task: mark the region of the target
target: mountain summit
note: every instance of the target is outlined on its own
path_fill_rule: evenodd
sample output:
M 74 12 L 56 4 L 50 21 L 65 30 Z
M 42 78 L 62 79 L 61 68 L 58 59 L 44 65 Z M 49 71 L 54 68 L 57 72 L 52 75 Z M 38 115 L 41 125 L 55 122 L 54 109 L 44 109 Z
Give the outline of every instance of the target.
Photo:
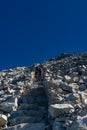
M 64 53 L 62 54 L 56 58 L 51 58 L 50 60 L 45 62 L 41 64 L 43 66 L 44 74 L 44 79 L 42 80 L 36 80 L 35 73 L 35 68 L 40 64 L 35 64 L 29 67 L 18 67 L 13 69 L 5 70 L 0 72 L 0 129 L 3 130 L 75 130 L 87 130 L 87 53 L 72 54 L 68 54 Z

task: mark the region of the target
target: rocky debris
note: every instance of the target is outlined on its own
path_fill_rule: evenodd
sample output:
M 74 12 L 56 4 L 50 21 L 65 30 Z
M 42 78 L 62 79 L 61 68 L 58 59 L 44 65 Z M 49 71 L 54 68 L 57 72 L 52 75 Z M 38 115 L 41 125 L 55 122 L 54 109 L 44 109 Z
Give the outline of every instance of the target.
M 49 112 L 49 116 L 51 119 L 51 121 L 50 121 L 53 127 L 51 128 L 54 130 L 63 130 L 67 129 L 71 130 L 74 129 L 74 127 L 71 128 L 71 124 L 77 119 L 78 115 L 82 117 L 85 117 L 83 116 L 87 115 L 87 95 L 86 97 L 87 89 L 87 53 L 79 53 L 81 54 L 76 54 L 68 55 L 64 54 L 62 55 L 56 59 L 52 59 L 49 61 L 45 63 L 43 63 L 47 68 L 45 80 L 43 83 L 47 97 L 48 97 Z M 64 104 L 71 105 L 72 105 L 73 109 L 63 114 L 63 110 L 61 110 L 62 112 L 57 113 L 59 109 L 52 107 L 56 105 L 56 104 L 61 106 L 61 104 L 62 104 L 64 108 Z M 64 119 L 62 122 L 59 120 L 60 116 L 63 120 Z M 65 116 L 67 118 L 62 118 Z M 64 109 L 65 111 L 67 110 L 65 109 Z M 61 113 L 60 114 L 60 115 L 57 114 Z M 80 130 L 80 128 L 77 129 Z M 81 130 L 83 130 L 82 128 Z
M 74 122 L 73 120 L 73 124 L 72 122 L 70 129 L 69 127 L 68 130 L 75 130 L 73 129 L 80 130 L 87 130 L 87 115 L 82 117 L 78 116 L 77 118 Z
M 42 129 L 51 130 L 71 130 L 75 129 L 80 130 L 87 129 L 86 127 L 87 105 L 87 53 L 73 54 L 68 54 L 64 53 L 62 54 L 56 58 L 52 58 L 48 61 L 42 63 L 44 71 L 44 79 L 41 83 L 41 81 L 36 82 L 34 73 L 35 67 L 40 64 L 38 64 L 28 67 L 18 67 L 14 69 L 4 70 L 0 72 L 0 114 L 6 116 L 6 118 L 5 118 L 1 116 L 1 118 L 3 126 L 1 125 L 0 127 L 4 129 L 10 130 L 10 129 L 14 130 L 14 129 L 18 130 L 23 128 L 24 129 L 38 129 L 44 130 Z M 44 124 L 44 127 L 42 128 L 40 124 Z M 38 128 L 37 124 L 39 124 L 40 128 Z M 7 128 L 3 128 L 7 125 Z M 75 126 L 76 122 L 78 124 Z M 80 117 L 79 119 L 77 118 Z M 81 129 L 80 127 L 81 124 Z

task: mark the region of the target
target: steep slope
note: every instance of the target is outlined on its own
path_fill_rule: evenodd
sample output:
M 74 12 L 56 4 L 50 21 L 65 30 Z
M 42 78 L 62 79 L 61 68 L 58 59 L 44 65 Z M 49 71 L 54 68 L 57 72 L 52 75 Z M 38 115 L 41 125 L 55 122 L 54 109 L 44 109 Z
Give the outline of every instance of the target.
M 71 130 L 75 129 L 82 130 L 87 130 L 87 53 L 82 53 L 78 54 L 68 55 L 63 55 L 58 58 L 60 59 L 54 59 L 50 61 L 45 63 L 47 67 L 47 71 L 45 75 L 47 80 L 45 81 L 44 82 L 44 86 L 46 91 L 47 97 L 48 95 L 49 112 L 52 118 L 53 126 L 53 130 L 57 130 L 55 129 L 62 130 Z
M 44 70 L 44 80 L 42 81 L 36 81 L 34 74 L 34 71 L 37 64 L 34 65 L 29 67 L 20 67 L 13 69 L 2 71 L 0 73 L 0 114 L 0 123 L 1 129 L 8 130 L 52 130 L 71 130 L 75 129 L 80 130 L 87 130 L 87 53 L 82 53 L 78 54 L 63 54 L 61 55 L 57 58 L 52 58 L 48 61 L 42 63 Z M 5 128 L 5 125 L 7 125 L 7 128 Z

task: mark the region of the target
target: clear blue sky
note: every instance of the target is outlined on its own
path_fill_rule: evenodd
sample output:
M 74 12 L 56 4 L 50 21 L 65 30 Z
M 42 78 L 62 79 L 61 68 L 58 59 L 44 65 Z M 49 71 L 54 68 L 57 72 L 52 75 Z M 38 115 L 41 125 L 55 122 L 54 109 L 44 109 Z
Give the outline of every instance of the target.
M 5 69 L 18 67 L 16 66 L 29 66 L 35 63 L 42 62 L 49 59 L 51 57 L 57 57 L 60 53 L 64 52 L 69 53 L 87 52 L 87 0 L 35 0 L 1 0 L 0 3 L 0 70 Z

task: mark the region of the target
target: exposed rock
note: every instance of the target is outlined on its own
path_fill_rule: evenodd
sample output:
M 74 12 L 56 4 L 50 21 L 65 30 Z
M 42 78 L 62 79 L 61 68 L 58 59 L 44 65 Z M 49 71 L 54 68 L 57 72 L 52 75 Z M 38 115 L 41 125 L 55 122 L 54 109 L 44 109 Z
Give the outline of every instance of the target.
M 6 102 L 4 102 L 0 104 L 0 109 L 1 111 L 9 113 L 17 109 L 16 108 L 16 107 L 14 103 Z
M 87 104 L 87 93 L 83 92 L 79 92 L 81 103 Z
M 60 86 L 63 90 L 70 93 L 71 92 L 73 92 L 73 87 L 65 83 L 61 83 Z
M 13 69 L 5 70 L 0 72 L 0 113 L 4 115 L 6 115 L 8 121 L 7 128 L 11 125 L 15 125 L 21 123 L 27 122 L 28 123 L 32 122 L 33 123 L 41 123 L 43 122 L 46 127 L 47 130 L 51 130 L 53 127 L 53 130 L 64 130 L 62 129 L 72 130 L 75 126 L 72 126 L 73 123 L 75 125 L 75 123 L 78 122 L 77 119 L 78 116 L 86 121 L 87 109 L 87 53 L 73 54 L 64 54 L 66 53 L 63 54 L 57 58 L 53 58 L 50 60 L 43 63 L 42 64 L 44 71 L 44 78 L 42 82 L 38 80 L 38 82 L 35 78 L 35 67 L 41 64 L 34 64 L 33 66 L 27 67 L 18 67 Z M 13 126 L 11 128 L 12 130 L 17 129 L 22 129 L 22 123 L 21 125 Z M 78 130 L 83 130 L 83 126 L 82 124 L 82 129 L 77 124 L 76 129 Z M 27 129 L 26 124 L 25 126 L 23 123 L 24 127 L 23 129 Z M 86 126 L 83 122 L 84 121 L 79 121 L 83 124 Z M 37 130 L 35 128 L 35 127 L 33 129 Z M 48 110 L 49 107 L 49 112 Z
M 55 118 L 62 115 L 67 114 L 68 114 L 71 109 L 74 109 L 72 105 L 70 104 L 53 104 L 55 105 L 50 105 L 49 110 L 49 112 L 53 118 Z
M 0 114 L 0 127 L 3 126 L 7 125 L 8 120 L 7 122 L 7 116 L 2 114 Z
M 73 81 L 71 77 L 67 75 L 64 76 L 65 82 L 70 83 L 74 82 Z

